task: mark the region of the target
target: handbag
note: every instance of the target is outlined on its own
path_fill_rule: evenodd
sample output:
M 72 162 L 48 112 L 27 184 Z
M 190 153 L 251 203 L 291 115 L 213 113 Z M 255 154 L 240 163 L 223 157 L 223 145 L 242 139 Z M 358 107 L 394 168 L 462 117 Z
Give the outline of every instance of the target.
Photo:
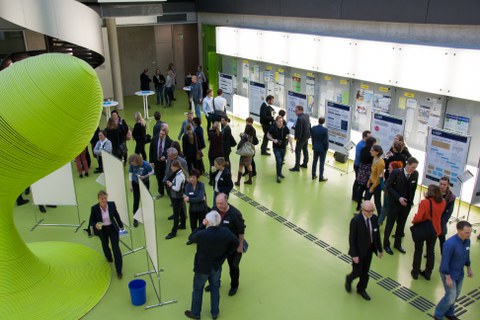
M 241 146 L 241 147 L 236 150 L 236 152 L 238 155 L 247 157 L 252 156 L 255 154 L 255 148 L 253 144 L 251 142 L 247 141 Z
M 204 155 L 202 150 L 198 147 L 198 141 L 196 135 L 195 137 L 195 142 L 197 150 L 196 153 L 196 160 L 200 160 L 202 159 Z
M 150 134 L 146 134 L 145 142 L 146 144 L 151 142 L 152 140 L 152 136 Z
M 430 199 L 428 199 L 430 203 L 430 219 L 428 219 L 419 223 L 412 225 L 410 228 L 412 235 L 413 240 L 416 242 L 421 242 L 436 237 L 436 232 L 433 226 L 432 219 L 432 203 Z

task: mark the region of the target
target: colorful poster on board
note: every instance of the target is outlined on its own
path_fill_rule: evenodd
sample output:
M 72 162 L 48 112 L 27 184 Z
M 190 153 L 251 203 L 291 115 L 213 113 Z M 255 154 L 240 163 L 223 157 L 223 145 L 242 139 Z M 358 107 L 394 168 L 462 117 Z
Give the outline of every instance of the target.
M 299 105 L 304 107 L 304 110 L 306 114 L 307 112 L 307 97 L 305 94 L 297 93 L 292 91 L 288 91 L 287 96 L 287 100 L 286 117 L 288 122 L 295 121 L 296 121 L 297 117 L 295 113 L 295 107 Z
M 306 75 L 305 88 L 305 92 L 307 96 L 307 111 L 311 116 L 318 117 L 318 111 L 316 108 L 314 95 L 315 97 L 315 76 L 313 73 L 309 72 Z
M 266 85 L 267 95 L 274 95 L 275 77 L 274 73 L 271 66 L 267 66 L 264 71 L 264 82 Z
M 391 147 L 395 137 L 398 134 L 404 135 L 404 123 L 403 119 L 384 114 L 378 113 L 374 113 L 372 117 L 371 126 L 371 131 L 373 136 L 377 139 L 377 143 L 383 148 L 384 154 L 387 153 L 390 148 Z
M 248 89 L 249 97 L 249 109 L 251 114 L 256 116 L 260 116 L 260 108 L 263 103 L 265 100 L 266 95 L 265 94 L 265 84 L 260 83 L 251 81 L 249 83 L 249 91 Z
M 250 67 L 250 80 L 255 82 L 259 82 L 260 80 L 260 66 L 256 64 L 251 66 Z
M 243 60 L 242 63 L 242 83 L 243 89 L 248 89 L 248 82 L 250 78 L 250 71 L 249 64 L 248 60 Z
M 275 74 L 274 95 L 276 103 L 280 108 L 284 108 L 285 107 L 285 103 L 284 99 L 285 95 L 285 70 L 281 68 L 279 68 L 275 73 Z
M 444 129 L 446 129 L 454 131 L 463 134 L 468 134 L 470 119 L 470 118 L 462 116 L 446 113 L 445 116 L 444 125 Z
M 347 105 L 339 104 L 332 101 L 327 101 L 326 108 L 326 126 L 329 131 L 329 135 L 330 149 L 345 153 L 346 152 L 345 147 L 350 141 L 351 121 L 351 107 Z
M 449 176 L 453 186 L 451 187 L 453 194 L 460 195 L 461 184 L 457 178 L 463 174 L 465 170 L 470 142 L 471 138 L 467 136 L 454 133 L 434 128 L 429 128 L 429 132 L 427 141 L 425 165 L 424 171 L 423 184 L 427 185 L 432 183 L 437 184 L 442 176 Z
M 292 77 L 292 91 L 299 93 L 301 92 L 301 75 L 297 73 L 294 73 Z

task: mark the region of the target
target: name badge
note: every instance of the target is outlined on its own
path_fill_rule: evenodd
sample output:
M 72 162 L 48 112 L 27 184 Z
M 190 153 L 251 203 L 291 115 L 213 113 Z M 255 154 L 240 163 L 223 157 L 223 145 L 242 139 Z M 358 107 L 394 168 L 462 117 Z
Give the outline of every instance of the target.
M 225 224 L 229 224 L 229 221 L 228 220 L 224 220 L 223 223 Z
M 466 247 L 466 250 L 469 251 L 470 249 L 470 247 Z
M 194 192 L 190 192 L 189 195 L 194 195 Z
M 377 232 L 379 230 L 376 228 L 372 231 Z
M 413 181 L 410 183 L 414 184 L 412 183 L 417 183 L 417 181 Z

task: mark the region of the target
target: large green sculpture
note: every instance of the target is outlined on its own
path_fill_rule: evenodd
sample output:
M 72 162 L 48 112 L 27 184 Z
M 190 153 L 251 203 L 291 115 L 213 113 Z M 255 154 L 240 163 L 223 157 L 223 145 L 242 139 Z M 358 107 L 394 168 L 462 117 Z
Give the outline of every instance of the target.
M 83 61 L 65 54 L 45 54 L 17 62 L 0 73 L 0 319 L 78 319 L 94 306 L 101 298 L 108 287 L 110 271 L 108 265 L 95 250 L 77 244 L 61 242 L 46 242 L 27 245 L 23 242 L 13 223 L 13 206 L 18 195 L 32 183 L 59 168 L 79 154 L 88 143 L 100 119 L 102 108 L 102 92 L 100 83 L 94 70 Z

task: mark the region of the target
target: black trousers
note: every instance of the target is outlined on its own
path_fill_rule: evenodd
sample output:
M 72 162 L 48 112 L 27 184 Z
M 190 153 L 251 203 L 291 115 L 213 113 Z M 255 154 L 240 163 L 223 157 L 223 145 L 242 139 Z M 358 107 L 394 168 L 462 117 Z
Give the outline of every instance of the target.
M 433 270 L 435 262 L 435 256 L 434 249 L 436 242 L 436 237 L 434 238 L 428 239 L 424 241 L 415 241 L 415 248 L 412 267 L 412 273 L 417 275 L 420 273 L 422 257 L 423 253 L 423 246 L 426 242 L 426 266 L 424 270 L 426 276 L 430 276 Z
M 357 285 L 357 292 L 362 292 L 366 290 L 369 278 L 368 272 L 370 268 L 373 252 L 371 248 L 369 248 L 365 256 L 359 258 L 359 263 L 357 264 L 352 261 L 352 272 L 347 275 L 347 282 L 351 282 L 357 278 L 359 278 L 359 281 Z
M 99 236 L 101 240 L 103 251 L 105 256 L 108 261 L 112 261 L 112 254 L 110 250 L 109 243 L 109 238 L 112 247 L 116 270 L 117 273 L 122 273 L 122 267 L 123 263 L 122 256 L 119 245 L 119 235 L 117 230 L 111 225 L 107 226 L 103 225 L 101 231 L 99 232 Z
M 143 142 L 136 142 L 135 149 L 135 153 L 138 154 L 142 155 L 143 159 L 144 160 L 148 159 L 147 158 L 145 150 L 145 143 Z
M 352 187 L 352 200 L 357 200 L 357 193 L 358 185 L 357 180 L 359 168 L 359 166 L 355 165 L 354 166 L 355 178 L 354 183 Z
M 271 127 L 270 125 L 266 125 L 262 124 L 262 129 L 264 134 L 261 146 L 261 152 L 265 153 L 267 150 L 269 139 L 268 141 L 267 134 Z
M 140 199 L 140 196 L 139 183 L 132 181 L 133 201 L 133 213 L 134 215 L 137 211 L 139 206 Z M 148 190 L 150 186 L 149 180 L 143 180 L 146 186 Z
M 390 246 L 390 241 L 389 239 L 395 223 L 396 223 L 395 239 L 394 246 L 401 246 L 401 241 L 404 236 L 404 230 L 407 219 L 411 209 L 411 205 L 404 206 L 400 205 L 397 200 L 395 200 L 392 198 L 389 204 L 387 219 L 384 234 L 384 247 Z
M 163 181 L 165 174 L 166 166 L 166 162 L 164 161 L 160 162 L 156 162 L 155 165 L 154 172 L 157 180 L 158 188 L 158 192 L 160 195 L 164 195 L 165 193 L 165 186 Z
M 190 225 L 192 233 L 196 228 L 197 228 L 201 226 L 204 218 L 205 218 L 206 212 L 204 211 L 193 211 L 189 210 Z
M 296 142 L 295 151 L 295 167 L 296 167 L 300 166 L 301 154 L 303 150 L 303 152 L 304 160 L 302 164 L 307 165 L 308 163 L 309 158 L 308 149 L 308 139 L 304 140 L 299 140 Z
M 186 222 L 185 207 L 183 198 L 171 198 L 172 203 L 173 207 L 173 214 L 174 218 L 173 221 L 173 225 L 171 233 L 174 235 L 176 235 L 178 229 L 179 223 L 179 221 L 182 226 L 184 226 Z
M 239 284 L 240 271 L 239 266 L 240 261 L 243 253 L 239 253 L 235 251 L 232 255 L 231 253 L 227 258 L 228 263 L 229 267 L 229 271 L 231 280 L 231 288 L 238 288 Z

